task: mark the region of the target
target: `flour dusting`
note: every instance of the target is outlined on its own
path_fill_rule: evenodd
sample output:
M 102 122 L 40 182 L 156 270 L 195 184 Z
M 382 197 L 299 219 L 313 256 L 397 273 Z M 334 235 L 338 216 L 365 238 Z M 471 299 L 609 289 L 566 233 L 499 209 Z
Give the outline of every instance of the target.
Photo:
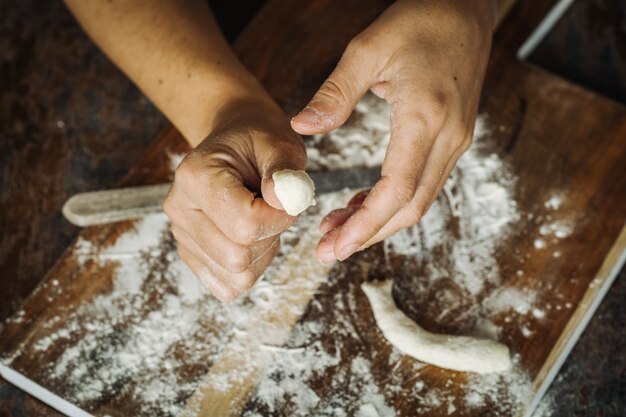
M 326 291 L 333 301 L 313 300 L 305 318 L 293 331 L 283 360 L 273 363 L 268 369 L 253 399 L 247 417 L 270 414 L 276 410 L 288 410 L 289 415 L 298 416 L 371 415 L 390 416 L 397 415 L 393 408 L 377 399 L 412 397 L 411 403 L 418 404 L 416 411 L 425 414 L 442 411 L 448 414 L 491 407 L 492 415 L 509 415 L 528 401 L 531 383 L 528 376 L 517 367 L 510 372 L 490 375 L 471 375 L 463 385 L 468 395 L 460 402 L 452 392 L 452 384 L 444 386 L 426 386 L 419 376 L 425 365 L 412 361 L 414 375 L 412 387 L 404 386 L 401 378 L 395 380 L 393 370 L 383 384 L 372 370 L 376 365 L 373 359 L 358 354 L 359 346 L 367 345 L 363 332 L 352 319 L 365 299 L 355 300 L 356 294 L 362 296 L 354 282 L 346 288 L 337 283 L 328 282 Z M 443 305 L 454 305 L 460 299 L 469 300 L 471 304 L 465 314 L 479 317 L 468 331 L 474 334 L 498 339 L 501 329 L 490 319 L 502 313 L 527 314 L 534 306 L 535 292 L 522 290 L 494 291 L 503 281 L 495 255 L 496 250 L 520 216 L 512 194 L 515 181 L 497 155 L 486 152 L 488 132 L 485 119 L 481 117 L 477 122 L 473 146 L 461 159 L 439 198 L 419 224 L 398 233 L 384 243 L 385 256 L 425 261 L 425 279 L 434 286 L 439 281 L 452 278 L 459 292 L 438 291 L 438 296 L 445 298 Z M 328 134 L 314 136 L 308 146 L 310 165 L 317 169 L 332 169 L 381 165 L 389 138 L 388 122 L 389 110 L 386 104 L 372 96 L 365 96 L 352 117 L 353 124 Z M 322 374 L 327 388 L 322 397 L 318 391 L 311 391 L 312 385 Z M 403 357 L 393 348 L 388 362 L 395 368 Z M 364 392 L 364 381 L 372 381 L 367 396 L 345 397 L 347 393 Z M 409 298 L 423 286 L 408 287 Z M 454 225 L 456 238 L 450 239 L 450 224 Z M 434 257 L 445 258 L 445 262 L 432 262 Z M 350 368 L 339 366 L 342 361 L 351 363 Z M 339 275 L 341 279 L 354 281 L 353 277 Z M 332 309 L 332 316 L 323 314 Z
M 90 411 L 103 404 L 110 410 L 136 403 L 135 416 L 195 415 L 202 408 L 203 395 L 224 396 L 254 380 L 247 402 L 236 405 L 246 417 L 273 415 L 395 417 L 408 401 L 417 415 L 460 415 L 487 410 L 494 416 L 513 415 L 528 399 L 531 383 L 518 364 L 512 371 L 489 375 L 449 373 L 442 376 L 431 367 L 404 356 L 381 338 L 360 285 L 365 279 L 396 278 L 398 304 L 422 326 L 450 326 L 451 332 L 501 339 L 504 335 L 503 325 L 519 317 L 537 321 L 545 320 L 546 312 L 536 307 L 537 293 L 524 288 L 499 289 L 506 279 L 526 276 L 522 267 L 506 276 L 495 255 L 521 217 L 514 196 L 515 180 L 502 160 L 490 150 L 488 120 L 481 116 L 476 123 L 474 144 L 460 160 L 443 191 L 421 222 L 346 262 L 327 267 L 316 262 L 314 252 L 319 236 L 318 223 L 329 210 L 344 206 L 353 193 L 349 191 L 319 196 L 318 206 L 310 208 L 290 230 L 281 235 L 281 250 L 263 277 L 246 296 L 226 305 L 209 295 L 178 256 L 165 214 L 154 214 L 134 223 L 134 227 L 108 246 L 79 238 L 73 254 L 82 267 L 111 275 L 103 281 L 108 285 L 79 305 L 69 306 L 60 329 L 60 318 L 50 319 L 51 333 L 32 340 L 37 353 L 59 352 L 56 360 L 48 365 L 46 387 L 64 386 L 64 397 Z M 359 103 L 348 125 L 328 134 L 313 136 L 307 143 L 310 170 L 320 170 L 381 165 L 389 139 L 389 106 L 370 94 Z M 535 238 L 544 240 L 547 246 L 537 250 L 557 250 L 554 245 L 571 234 L 571 224 L 554 222 L 547 218 L 538 221 Z M 563 196 L 554 196 L 545 203 L 545 209 L 554 212 L 566 203 Z M 529 336 L 534 328 L 526 321 L 513 329 Z M 173 169 L 182 158 L 170 155 Z

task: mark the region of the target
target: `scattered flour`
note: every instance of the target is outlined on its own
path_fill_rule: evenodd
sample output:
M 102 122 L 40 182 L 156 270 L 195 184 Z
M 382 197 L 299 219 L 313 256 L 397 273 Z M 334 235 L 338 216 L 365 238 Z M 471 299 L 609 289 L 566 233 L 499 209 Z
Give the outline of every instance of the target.
M 394 348 L 383 358 L 367 344 L 374 322 L 362 324 L 363 308 L 368 305 L 356 282 L 345 276 L 329 282 L 328 269 L 316 262 L 312 253 L 318 238 L 317 226 L 323 214 L 346 203 L 352 193 L 346 192 L 319 197 L 319 205 L 308 210 L 293 228 L 282 235 L 280 253 L 256 286 L 245 297 L 226 305 L 209 296 L 177 255 L 165 215 L 155 214 L 135 223 L 135 230 L 122 235 L 113 245 L 104 248 L 81 238 L 73 250 L 79 263 L 116 267 L 109 292 L 103 291 L 81 305 L 71 306 L 64 327 L 32 343 L 42 352 L 65 347 L 56 362 L 50 364 L 47 386 L 64 385 L 69 400 L 87 408 L 108 398 L 114 391 L 121 400 L 142 404 L 134 415 L 180 415 L 183 410 L 194 410 L 190 397 L 201 387 L 220 393 L 238 387 L 249 375 L 244 370 L 261 357 L 267 365 L 246 408 L 245 417 L 270 415 L 274 409 L 293 416 L 395 416 L 394 402 L 409 398 L 419 403 L 414 412 L 462 415 L 464 410 L 497 405 L 496 415 L 509 415 L 527 400 L 530 388 L 528 377 L 517 367 L 506 373 L 490 375 L 471 375 L 462 384 L 467 395 L 457 399 L 459 388 L 455 380 L 434 388 L 419 377 L 426 366 L 416 361 L 403 362 L 403 356 Z M 397 234 L 383 243 L 386 258 L 397 255 L 424 261 L 427 281 L 432 284 L 444 279 L 453 279 L 460 292 L 449 305 L 464 297 L 478 307 L 468 312 L 480 318 L 475 328 L 496 339 L 501 330 L 490 318 L 500 313 L 527 314 L 539 320 L 546 314 L 533 306 L 535 294 L 522 290 L 494 290 L 503 280 L 494 254 L 512 224 L 520 218 L 512 192 L 515 182 L 498 156 L 489 153 L 485 118 L 478 118 L 473 146 L 461 159 L 443 191 L 421 223 Z M 369 94 L 358 104 L 350 125 L 325 135 L 316 135 L 307 143 L 310 169 L 331 169 L 381 165 L 389 138 L 389 107 L 382 101 Z M 238 366 L 213 372 L 229 349 L 236 353 Z M 290 332 L 272 324 L 285 315 L 298 321 Z M 560 239 L 566 229 L 547 227 L 541 236 Z M 556 211 L 563 201 L 554 197 L 545 206 Z M 400 374 L 400 363 L 411 372 L 409 380 Z M 251 340 L 259 347 L 255 352 L 247 352 Z M 173 168 L 183 159 L 170 156 Z M 384 360 L 385 375 L 380 376 L 380 360 Z M 332 289 L 341 284 L 349 286 L 338 292 Z M 203 378 L 211 368 L 213 380 Z M 330 319 L 316 319 L 326 312 Z
M 544 204 L 545 209 L 557 210 L 560 208 L 563 202 L 562 197 L 559 195 L 552 195 Z
M 517 205 L 511 195 L 514 180 L 506 170 L 503 163 L 495 154 L 480 156 L 485 146 L 484 141 L 488 133 L 483 118 L 478 118 L 475 130 L 474 143 L 460 160 L 443 190 L 443 198 L 438 198 L 419 224 L 400 232 L 386 240 L 386 248 L 391 252 L 420 257 L 428 257 L 439 247 L 451 254 L 447 257 L 453 264 L 450 269 L 431 269 L 429 276 L 432 281 L 452 274 L 453 278 L 469 296 L 475 296 L 481 293 L 487 285 L 492 286 L 500 283 L 500 272 L 494 257 L 494 252 L 510 225 L 519 219 Z M 455 221 L 459 238 L 450 243 L 448 226 Z M 415 235 L 420 237 L 416 244 Z
M 389 131 L 390 109 L 386 102 L 382 101 L 372 94 L 368 94 L 358 103 L 351 119 L 344 127 L 327 134 L 314 135 L 307 143 L 308 166 L 310 170 L 331 170 L 354 167 L 372 167 L 381 165 L 383 160 L 390 136 Z
M 443 193 L 420 223 L 389 238 L 384 245 L 387 254 L 425 259 L 429 278 L 433 282 L 451 275 L 464 291 L 462 297 L 469 298 L 487 295 L 502 282 L 494 252 L 511 226 L 520 218 L 512 192 L 515 181 L 497 155 L 486 153 L 488 132 L 483 118 L 479 118 L 476 127 L 474 144 L 460 160 Z M 336 383 L 338 396 L 346 392 L 346 380 L 356 384 L 364 378 L 371 379 L 371 375 L 352 374 L 349 378 L 340 371 L 331 378 L 326 374 L 337 366 L 337 351 L 360 333 L 352 322 L 344 320 L 345 299 L 335 295 L 331 306 L 336 322 L 329 323 L 321 329 L 306 322 L 297 327 L 292 334 L 292 347 L 284 354 L 295 358 L 274 363 L 266 374 L 252 403 L 259 406 L 252 408 L 246 416 L 265 415 L 261 410 L 289 410 L 295 415 L 386 415 L 369 400 L 350 403 L 333 397 L 322 399 L 310 391 L 308 383 L 302 386 L 302 381 L 314 379 L 321 369 L 326 369 L 325 380 L 332 389 Z M 314 136 L 308 144 L 309 164 L 312 169 L 336 169 L 360 166 L 376 166 L 382 164 L 385 149 L 389 139 L 388 123 L 389 111 L 384 103 L 372 96 L 365 96 L 352 118 L 353 124 L 328 134 Z M 411 393 L 405 392 L 406 388 L 393 383 L 393 371 L 388 382 L 378 388 L 387 399 L 402 391 L 404 396 L 410 395 L 419 401 L 417 412 L 428 412 L 442 407 L 445 413 L 454 413 L 465 408 L 483 407 L 488 403 L 497 405 L 494 415 L 509 415 L 527 401 L 531 384 L 528 376 L 517 368 L 510 372 L 489 376 L 474 376 L 467 381 L 468 399 L 454 404 L 454 395 L 424 384 L 417 376 L 424 365 L 414 361 L 412 365 L 416 376 Z M 491 295 L 491 308 L 483 307 L 476 314 L 484 316 L 473 333 L 497 338 L 501 330 L 488 318 L 501 312 L 527 313 L 534 303 L 534 293 L 511 292 Z M 441 247 L 449 264 L 435 266 L 430 256 Z M 329 331 L 333 332 L 334 348 L 320 346 L 320 338 Z M 449 247 L 450 223 L 456 224 L 458 237 Z M 402 356 L 393 349 L 388 363 L 395 367 Z M 325 408 L 328 403 L 340 405 L 330 411 Z M 324 306 L 317 306 L 314 300 L 312 307 L 324 311 Z M 350 358 L 354 360 L 356 353 L 351 351 Z
M 502 374 L 488 374 L 472 377 L 467 382 L 467 392 L 464 399 L 464 403 L 465 407 L 472 409 L 484 406 L 490 404 L 496 408 L 501 407 L 514 411 L 518 405 L 523 404 L 530 398 L 531 392 L 531 385 L 527 377 L 519 368 L 515 368 L 510 372 Z M 503 389 L 507 391 L 505 397 L 501 394 Z M 502 403 L 496 403 L 496 401 L 502 401 Z M 510 415 L 516 415 L 513 411 Z
M 112 264 L 116 267 L 110 291 L 102 293 L 76 307 L 64 321 L 64 327 L 34 342 L 35 350 L 43 352 L 61 345 L 64 349 L 56 361 L 50 365 L 47 386 L 63 385 L 66 398 L 87 409 L 113 392 L 119 392 L 141 405 L 135 415 L 178 415 L 189 407 L 185 401 L 204 383 L 203 376 L 219 359 L 221 352 L 227 345 L 248 349 L 250 337 L 269 346 L 281 346 L 287 335 L 286 330 L 275 325 L 276 305 L 282 305 L 281 314 L 298 318 L 307 304 L 293 302 L 290 297 L 298 296 L 306 298 L 327 278 L 328 267 L 318 263 L 312 254 L 319 237 L 317 226 L 322 215 L 338 205 L 344 205 L 351 196 L 348 191 L 321 196 L 319 207 L 303 218 L 281 237 L 282 248 L 263 278 L 247 296 L 229 304 L 221 303 L 208 294 L 177 254 L 165 214 L 152 214 L 134 223 L 134 229 L 120 236 L 112 246 L 102 247 L 85 239 L 79 239 L 74 246 L 74 256 L 83 266 L 97 261 L 101 268 Z M 240 371 L 256 358 L 253 354 L 241 358 L 241 368 L 231 369 L 228 375 L 218 375 L 213 384 L 223 383 L 222 389 L 227 390 L 237 383 Z M 304 403 L 314 400 L 304 391 L 299 399 Z M 303 259 L 302 252 L 311 254 L 310 260 Z M 250 323 L 259 324 L 257 329 L 250 329 Z
M 496 313 L 507 312 L 508 310 L 512 310 L 521 315 L 527 314 L 532 308 L 536 299 L 536 291 L 530 290 L 522 291 L 516 288 L 510 287 L 494 290 L 484 301 L 484 308 L 491 313 Z

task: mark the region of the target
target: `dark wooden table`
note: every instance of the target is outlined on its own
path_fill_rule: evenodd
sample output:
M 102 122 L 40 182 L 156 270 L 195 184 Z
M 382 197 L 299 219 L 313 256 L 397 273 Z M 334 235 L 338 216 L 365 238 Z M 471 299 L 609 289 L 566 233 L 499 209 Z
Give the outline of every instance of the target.
M 147 101 L 90 43 L 58 2 L 33 3 L 27 2 L 11 3 L 3 2 L 0 11 L 2 15 L 2 114 L 0 225 L 2 236 L 0 243 L 1 297 L 0 318 L 6 318 L 17 308 L 78 232 L 60 217 L 59 206 L 71 193 L 114 186 L 135 162 L 146 145 L 165 126 L 165 121 Z M 624 320 L 625 311 L 621 301 L 626 293 L 625 272 L 619 278 L 566 365 L 548 397 L 555 398 L 556 415 L 593 415 L 616 415 L 624 406 L 623 376 L 626 369 L 623 355 L 625 340 L 621 333 L 615 331 Z M 7 415 L 51 415 L 55 412 L 3 382 L 0 386 L 0 413 Z M 565 18 L 563 27 L 555 29 L 553 38 L 573 28 L 566 23 L 574 19 L 581 38 L 587 39 L 579 10 L 592 2 L 580 1 Z M 610 22 L 614 25 L 620 21 L 613 12 Z M 541 47 L 534 61 L 541 62 Z M 552 55 L 544 51 L 543 62 Z M 616 67 L 623 72 L 625 62 Z M 555 50 L 565 53 L 569 49 Z

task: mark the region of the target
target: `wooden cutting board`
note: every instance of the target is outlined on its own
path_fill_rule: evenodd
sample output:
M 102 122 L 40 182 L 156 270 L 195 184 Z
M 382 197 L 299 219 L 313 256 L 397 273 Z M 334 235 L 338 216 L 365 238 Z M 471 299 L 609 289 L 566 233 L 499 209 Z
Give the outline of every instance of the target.
M 380 244 L 340 264 L 325 268 L 312 260 L 318 216 L 349 195 L 330 197 L 287 236 L 282 254 L 249 298 L 225 307 L 180 277 L 187 277 L 175 256 L 175 249 L 160 217 L 85 229 L 18 313 L 3 328 L 0 343 L 3 371 L 13 370 L 93 415 L 277 415 L 512 415 L 528 409 L 528 402 L 549 382 L 609 286 L 615 271 L 624 260 L 626 209 L 626 108 L 516 59 L 515 52 L 552 5 L 517 3 L 496 36 L 480 111 L 489 130 L 475 156 L 476 161 L 498 160 L 517 214 L 503 236 L 486 236 L 498 244 L 477 247 L 490 249 L 491 270 L 475 269 L 487 278 L 497 267 L 497 280 L 469 298 L 456 282 L 459 271 L 446 262 L 456 256 L 443 250 L 461 239 L 452 213 L 443 228 L 443 245 L 428 253 L 396 252 Z M 385 1 L 306 2 L 271 1 L 245 31 L 235 45 L 240 57 L 290 115 L 302 106 L 333 67 L 348 41 L 388 6 Z M 369 306 L 359 286 L 363 280 L 396 278 L 396 301 L 412 317 L 430 330 L 455 333 L 474 331 L 487 306 L 498 300 L 501 308 L 489 310 L 492 335 L 509 346 L 517 359 L 514 373 L 482 377 L 425 366 L 399 354 L 386 343 L 374 325 Z M 127 179 L 125 185 L 153 184 L 170 179 L 172 156 L 187 151 L 186 143 L 172 128 L 159 137 Z M 414 241 L 422 241 L 425 227 L 415 229 Z M 434 270 L 445 279 L 421 280 Z M 479 259 L 470 259 L 467 268 L 474 268 Z M 447 302 L 440 294 L 454 294 Z

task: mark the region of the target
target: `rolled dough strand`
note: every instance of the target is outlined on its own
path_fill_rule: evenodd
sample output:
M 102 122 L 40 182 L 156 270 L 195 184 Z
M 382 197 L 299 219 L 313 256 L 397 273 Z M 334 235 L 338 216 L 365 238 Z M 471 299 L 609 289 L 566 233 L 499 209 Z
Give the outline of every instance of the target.
M 512 366 L 507 346 L 491 340 L 464 336 L 442 335 L 430 333 L 419 326 L 402 312 L 395 304 L 392 295 L 392 279 L 380 282 L 367 282 L 360 285 L 370 303 L 376 323 L 387 340 L 403 353 L 423 362 L 447 369 L 480 373 L 498 372 L 507 370 Z
M 313 181 L 305 171 L 299 171 L 287 169 L 273 173 L 272 177 L 274 182 L 274 191 L 278 199 L 287 213 L 292 216 L 296 216 L 305 210 L 310 206 L 315 204 L 314 193 L 315 195 L 315 187 Z

